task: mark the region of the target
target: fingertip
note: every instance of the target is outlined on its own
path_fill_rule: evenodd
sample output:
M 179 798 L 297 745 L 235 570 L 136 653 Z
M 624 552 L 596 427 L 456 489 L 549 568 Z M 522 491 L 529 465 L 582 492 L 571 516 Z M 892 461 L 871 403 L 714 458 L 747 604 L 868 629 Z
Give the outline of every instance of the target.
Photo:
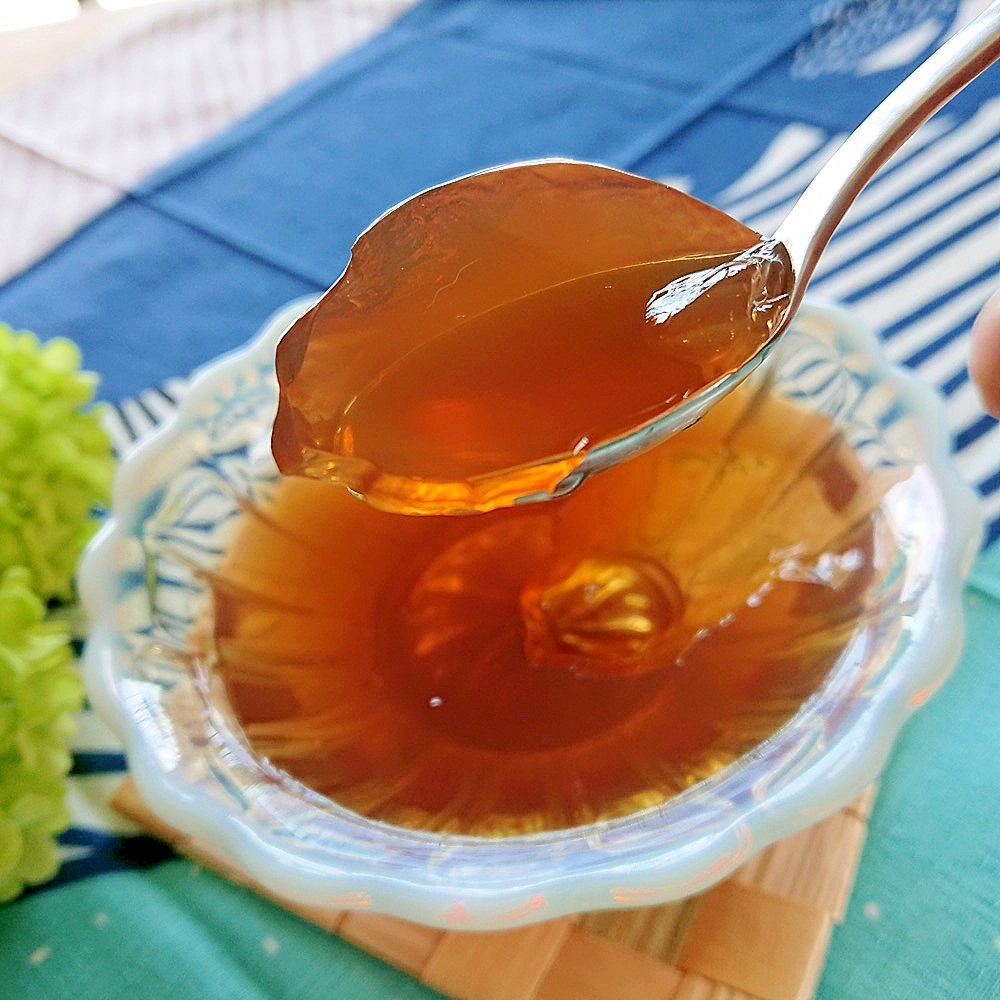
M 1000 417 L 1000 290 L 983 306 L 973 325 L 968 366 L 970 376 L 978 391 L 984 407 L 993 416 Z

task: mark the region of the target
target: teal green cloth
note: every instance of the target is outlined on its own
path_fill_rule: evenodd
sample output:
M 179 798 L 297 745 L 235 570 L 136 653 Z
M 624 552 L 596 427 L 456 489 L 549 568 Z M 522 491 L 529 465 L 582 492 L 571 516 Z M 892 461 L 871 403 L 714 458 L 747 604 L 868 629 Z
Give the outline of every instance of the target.
M 436 998 L 440 995 L 325 931 L 186 860 L 174 860 L 144 872 L 115 872 L 72 883 L 0 910 L 0 952 L 4 955 L 0 994 L 3 1000 L 248 1000 L 348 1000 L 366 998 L 401 1000 Z
M 869 828 L 868 840 L 847 917 L 836 933 L 819 993 L 820 1000 L 913 1000 L 919 998 L 978 1000 L 1000 997 L 1000 742 L 997 729 L 1000 708 L 1000 547 L 993 547 L 979 559 L 965 596 L 967 639 L 963 658 L 948 684 L 905 726 L 886 771 Z
M 845 922 L 836 930 L 819 993 L 820 1000 L 987 1000 L 1000 996 L 1000 762 L 996 727 L 1000 712 L 1000 548 L 996 546 L 980 558 L 965 597 L 969 637 L 962 661 L 946 687 L 907 724 L 884 776 L 852 901 Z M 327 933 L 185 861 L 174 861 L 145 872 L 107 874 L 73 883 L 0 909 L 0 954 L 4 955 L 0 997 L 21 1000 L 174 1000 L 292 1000 L 404 1000 L 438 995 Z

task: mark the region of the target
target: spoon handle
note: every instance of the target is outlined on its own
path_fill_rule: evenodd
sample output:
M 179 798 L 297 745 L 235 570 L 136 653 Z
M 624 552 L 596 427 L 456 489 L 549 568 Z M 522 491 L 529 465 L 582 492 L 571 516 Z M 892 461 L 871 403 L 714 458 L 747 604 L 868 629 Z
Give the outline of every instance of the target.
M 793 315 L 822 251 L 850 205 L 880 166 L 937 110 L 1000 56 L 1000 0 L 996 2 L 947 41 L 912 73 L 854 130 L 813 179 L 773 235 L 789 252 L 795 278 L 788 315 Z

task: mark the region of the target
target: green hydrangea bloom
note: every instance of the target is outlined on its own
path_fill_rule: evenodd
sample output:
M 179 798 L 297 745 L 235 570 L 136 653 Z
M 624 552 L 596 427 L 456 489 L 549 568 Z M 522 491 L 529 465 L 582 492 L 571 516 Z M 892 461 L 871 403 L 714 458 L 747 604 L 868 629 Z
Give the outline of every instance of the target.
M 18 896 L 25 885 L 43 882 L 54 875 L 60 862 L 54 837 L 71 823 L 65 802 L 74 712 L 83 704 L 83 684 L 74 666 L 67 625 L 46 617 L 46 603 L 53 598 L 64 600 L 73 597 L 73 578 L 80 553 L 97 525 L 95 506 L 108 502 L 114 465 L 110 443 L 90 405 L 96 383 L 95 375 L 80 371 L 80 352 L 71 341 L 58 337 L 42 345 L 35 336 L 0 324 L 0 903 Z
M 0 324 L 0 571 L 15 565 L 29 568 L 34 588 L 44 599 L 72 597 L 72 580 L 80 553 L 96 527 L 94 506 L 108 502 L 114 465 L 110 444 L 95 410 L 81 411 L 92 400 L 97 379 L 94 374 L 80 371 L 80 352 L 72 341 L 57 337 L 42 345 L 34 335 Z
M 73 714 L 83 703 L 83 684 L 74 666 L 67 628 L 59 621 L 46 621 L 45 605 L 31 588 L 32 574 L 25 567 L 13 567 L 0 574 L 0 903 L 18 896 L 25 884 L 35 884 L 51 878 L 60 866 L 54 836 L 71 824 L 66 802 L 66 776 L 72 762 L 67 746 L 73 731 Z

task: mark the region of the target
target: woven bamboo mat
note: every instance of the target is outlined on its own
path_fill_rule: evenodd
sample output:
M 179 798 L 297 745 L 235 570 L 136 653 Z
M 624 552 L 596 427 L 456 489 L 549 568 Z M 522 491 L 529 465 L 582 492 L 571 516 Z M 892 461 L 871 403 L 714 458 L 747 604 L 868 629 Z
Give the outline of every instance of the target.
M 251 880 L 227 855 L 166 825 L 145 806 L 130 778 L 113 795 L 111 805 L 186 856 L 237 883 L 245 885 L 457 1000 L 808 1000 L 814 995 L 834 924 L 842 919 L 851 891 L 876 790 L 872 788 L 850 806 L 818 824 L 763 850 L 729 879 L 699 897 L 664 906 L 581 914 L 513 930 L 484 933 L 445 931 L 374 913 L 332 911 L 300 906 L 273 895 Z

